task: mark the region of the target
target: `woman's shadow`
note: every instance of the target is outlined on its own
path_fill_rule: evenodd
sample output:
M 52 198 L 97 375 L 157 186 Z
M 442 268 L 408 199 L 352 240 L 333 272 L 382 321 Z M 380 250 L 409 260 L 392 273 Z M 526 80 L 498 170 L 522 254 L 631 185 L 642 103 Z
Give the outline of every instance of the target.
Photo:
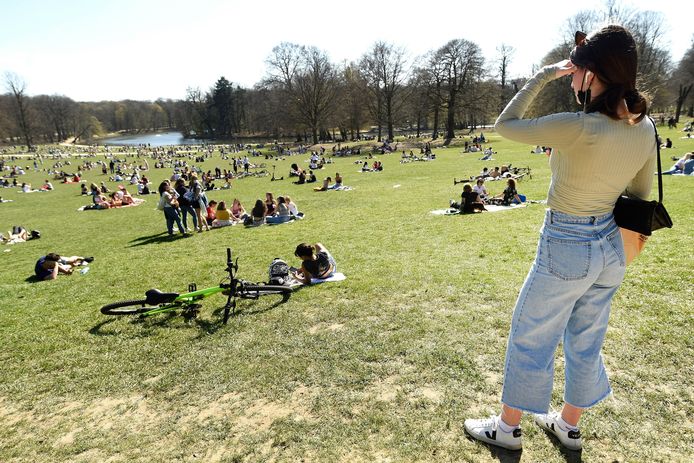
M 134 239 L 130 241 L 129 247 L 141 246 L 146 245 L 158 243 L 169 242 L 184 238 L 191 235 L 185 235 L 180 233 L 173 235 L 168 235 L 165 231 L 157 234 L 146 236 L 139 237 Z

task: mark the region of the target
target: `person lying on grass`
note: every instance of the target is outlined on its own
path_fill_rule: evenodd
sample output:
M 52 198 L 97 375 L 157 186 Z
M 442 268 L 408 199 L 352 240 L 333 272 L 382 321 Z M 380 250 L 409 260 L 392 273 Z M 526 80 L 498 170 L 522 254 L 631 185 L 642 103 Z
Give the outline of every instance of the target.
M 305 284 L 311 284 L 311 278 L 317 278 L 322 279 L 331 277 L 336 271 L 336 262 L 328 250 L 320 242 L 313 245 L 306 243 L 301 243 L 296 247 L 295 256 L 302 260 L 301 268 L 293 274 L 294 278 Z
M 74 267 L 82 265 L 84 263 L 88 263 L 93 261 L 94 257 L 83 257 L 79 256 L 63 257 L 55 253 L 50 253 L 39 258 L 35 265 L 35 275 L 41 280 L 52 280 L 56 278 L 59 273 L 69 275 L 73 273 Z

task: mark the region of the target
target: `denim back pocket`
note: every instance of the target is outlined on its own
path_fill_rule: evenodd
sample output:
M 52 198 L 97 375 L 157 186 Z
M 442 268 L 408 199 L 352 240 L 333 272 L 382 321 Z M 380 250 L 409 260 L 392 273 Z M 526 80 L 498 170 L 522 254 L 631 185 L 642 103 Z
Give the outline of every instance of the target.
M 547 242 L 548 266 L 550 273 L 564 280 L 579 280 L 587 277 L 590 265 L 591 255 L 591 241 L 581 241 L 548 237 Z

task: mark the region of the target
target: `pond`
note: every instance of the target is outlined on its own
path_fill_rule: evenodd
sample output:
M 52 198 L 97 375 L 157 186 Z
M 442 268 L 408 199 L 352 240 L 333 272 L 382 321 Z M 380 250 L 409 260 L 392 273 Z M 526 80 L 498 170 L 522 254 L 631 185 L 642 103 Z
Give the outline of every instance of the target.
M 129 146 L 136 145 L 164 146 L 175 145 L 187 145 L 202 144 L 203 140 L 184 138 L 182 133 L 178 132 L 161 132 L 159 133 L 151 133 L 134 135 L 120 136 L 106 139 L 101 142 L 105 145 L 116 145 L 120 146 L 125 145 Z

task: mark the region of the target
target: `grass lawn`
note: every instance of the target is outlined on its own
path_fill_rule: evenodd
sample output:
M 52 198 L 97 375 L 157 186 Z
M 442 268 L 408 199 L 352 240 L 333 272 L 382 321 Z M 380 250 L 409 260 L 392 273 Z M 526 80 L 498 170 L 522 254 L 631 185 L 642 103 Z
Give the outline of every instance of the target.
M 692 252 L 694 178 L 665 176 L 665 202 L 676 228 L 655 233 L 644 252 L 628 269 L 626 279 L 614 300 L 604 354 L 615 395 L 586 414 L 582 426 L 585 448 L 581 455 L 565 452 L 525 416 L 523 453 L 495 451 L 464 436 L 463 419 L 489 415 L 499 409 L 504 351 L 514 301 L 533 259 L 545 206 L 533 203 L 524 209 L 470 216 L 434 216 L 429 211 L 446 207 L 462 190 L 451 181 L 503 163 L 532 167 L 533 177 L 520 181 L 518 191 L 531 199 L 545 199 L 550 177 L 546 156 L 529 154 L 530 148 L 487 133 L 496 152 L 495 161 L 479 162 L 479 153 L 463 154 L 459 146 L 435 149 L 436 161 L 399 164 L 399 154 L 378 156 L 385 168 L 382 173 L 358 173 L 357 157 L 339 158 L 318 175 L 319 179 L 339 171 L 353 191 L 315 193 L 310 185 L 295 185 L 285 178 L 292 162 L 306 166 L 307 155 L 274 162 L 284 181 L 270 182 L 269 177 L 234 180 L 232 190 L 210 192 L 214 200 L 239 198 L 248 208 L 267 191 L 290 195 L 307 217 L 304 221 L 272 227 L 229 227 L 175 240 L 164 239 L 165 222 L 154 194 L 140 207 L 78 212 L 77 208 L 89 202 L 76 185 L 59 185 L 50 193 L 18 194 L 14 188 L 0 190 L 0 195 L 15 202 L 0 204 L 0 229 L 17 224 L 42 231 L 42 239 L 0 248 L 0 462 L 299 461 L 546 461 L 691 461 L 694 440 Z M 263 282 L 272 258 L 281 257 L 296 266 L 293 249 L 300 241 L 322 242 L 330 249 L 348 280 L 300 289 L 283 305 L 275 298 L 240 302 L 240 313 L 221 325 L 222 295 L 206 299 L 199 319 L 188 323 L 182 317 L 120 318 L 102 316 L 98 308 L 111 301 L 140 298 L 148 288 L 182 292 L 193 280 L 200 288 L 216 285 L 224 275 L 225 247 L 231 247 L 239 258 L 241 278 Z M 49 251 L 95 257 L 89 272 L 37 283 L 28 281 L 37 258 Z M 670 156 L 694 150 L 694 140 L 680 140 L 681 133 L 661 128 L 661 136 L 673 138 L 676 149 L 663 150 L 663 168 L 673 165 Z M 563 359 L 559 351 L 553 405 L 560 405 L 563 389 Z M 46 174 L 31 170 L 22 180 L 40 186 Z M 217 152 L 202 168 L 228 167 Z M 171 172 L 167 169 L 149 171 L 155 185 Z M 83 175 L 87 182 L 106 180 L 97 169 Z M 502 182 L 488 182 L 492 194 L 503 190 Z

